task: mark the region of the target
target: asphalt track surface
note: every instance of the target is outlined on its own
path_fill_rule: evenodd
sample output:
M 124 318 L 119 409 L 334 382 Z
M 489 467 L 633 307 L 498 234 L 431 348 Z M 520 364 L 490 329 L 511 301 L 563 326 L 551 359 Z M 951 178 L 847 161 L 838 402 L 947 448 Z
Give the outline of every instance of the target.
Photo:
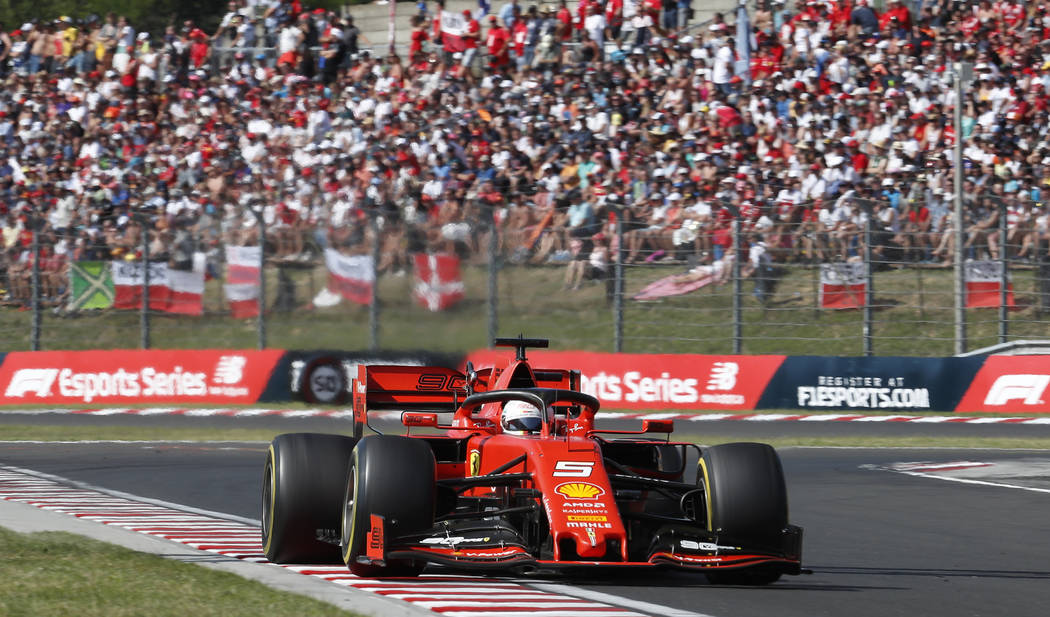
M 707 584 L 701 576 L 677 573 L 602 573 L 593 577 L 552 581 L 623 598 L 714 617 L 783 615 L 792 616 L 990 615 L 1045 616 L 1050 602 L 1050 452 L 1005 450 L 784 448 L 780 450 L 789 486 L 792 522 L 806 528 L 803 562 L 813 574 L 786 578 L 767 588 L 720 587 Z M 26 468 L 137 495 L 257 519 L 265 445 L 253 443 L 8 443 L 0 443 L 0 464 Z M 845 431 L 900 435 L 952 433 L 961 429 L 972 435 L 1047 436 L 1047 426 L 854 424 L 801 426 L 786 422 L 761 424 L 732 422 L 703 426 L 706 433 L 742 435 L 761 441 L 762 435 Z M 261 419 L 260 425 L 286 430 L 340 430 L 346 421 Z M 68 416 L 0 416 L 0 437 L 3 423 L 100 421 L 128 425 L 129 418 L 79 418 Z M 185 426 L 190 423 L 224 427 L 230 418 L 153 418 L 131 420 Z M 1001 470 L 989 476 L 985 469 Z

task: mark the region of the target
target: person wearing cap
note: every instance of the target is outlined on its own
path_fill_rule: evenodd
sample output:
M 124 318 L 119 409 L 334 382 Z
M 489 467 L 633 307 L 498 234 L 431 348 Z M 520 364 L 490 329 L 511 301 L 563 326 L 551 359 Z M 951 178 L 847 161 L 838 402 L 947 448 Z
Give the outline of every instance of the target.
M 461 63 L 467 77 L 471 78 L 472 67 L 477 54 L 477 48 L 481 38 L 481 27 L 479 22 L 469 10 L 464 10 L 463 14 L 466 21 L 466 27 L 461 36 L 464 47 Z

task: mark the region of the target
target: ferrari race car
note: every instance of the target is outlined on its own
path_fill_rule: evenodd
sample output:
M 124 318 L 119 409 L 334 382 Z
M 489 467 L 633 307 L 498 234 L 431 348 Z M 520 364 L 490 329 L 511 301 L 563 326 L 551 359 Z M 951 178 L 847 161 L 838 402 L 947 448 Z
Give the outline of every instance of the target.
M 496 340 L 496 345 L 516 347 L 515 357 L 502 367 L 467 367 L 464 372 L 441 367 L 361 365 L 353 384 L 353 436 L 309 433 L 281 434 L 273 440 L 266 460 L 262 496 L 262 538 L 267 558 L 276 563 L 345 563 L 356 576 L 417 576 L 428 563 L 473 570 L 558 571 L 595 567 L 667 567 L 698 571 L 715 583 L 762 585 L 801 571 L 801 528 L 788 523 L 788 502 L 781 463 L 773 447 L 757 443 L 732 443 L 705 447 L 670 441 L 671 420 L 643 420 L 640 431 L 610 431 L 594 427 L 600 401 L 581 391 L 579 371 L 533 367 L 526 357 L 528 347 L 547 347 L 547 340 L 517 338 Z M 399 410 L 405 435 L 364 434 L 369 412 Z

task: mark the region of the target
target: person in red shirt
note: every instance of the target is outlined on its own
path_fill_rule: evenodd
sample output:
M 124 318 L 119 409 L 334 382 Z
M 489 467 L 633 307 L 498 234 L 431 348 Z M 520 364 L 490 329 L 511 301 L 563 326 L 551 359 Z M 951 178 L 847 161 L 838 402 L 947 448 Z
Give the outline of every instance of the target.
M 556 19 L 561 23 L 558 30 L 562 41 L 566 41 L 570 40 L 573 32 L 573 19 L 571 13 L 566 4 L 566 0 L 560 0 L 559 5 L 559 9 L 556 15 Z
M 515 62 L 519 69 L 523 68 L 525 57 L 525 48 L 528 32 L 528 27 L 525 19 L 521 16 L 519 8 L 515 7 L 514 12 L 515 17 L 511 35 L 511 45 Z
M 911 30 L 911 19 L 909 10 L 898 0 L 889 0 L 889 8 L 880 17 L 880 30 L 885 32 L 888 28 L 895 32 L 907 32 Z
M 510 33 L 499 23 L 499 19 L 494 15 L 490 15 L 488 19 L 490 26 L 486 40 L 486 45 L 489 57 L 489 64 L 491 68 L 498 70 L 504 69 L 509 65 L 510 59 L 509 53 L 510 39 Z
M 422 15 L 416 14 L 411 19 L 412 31 L 410 35 L 409 58 L 414 60 L 423 50 L 423 45 L 429 38 L 426 27 L 425 21 Z
M 624 22 L 623 15 L 623 0 L 607 0 L 605 7 L 605 15 L 607 27 L 611 38 L 615 40 L 619 40 L 622 27 Z
M 462 12 L 467 21 L 466 31 L 462 36 L 465 48 L 463 53 L 462 62 L 463 68 L 469 73 L 477 52 L 477 47 L 480 40 L 481 32 L 481 28 L 479 23 L 468 9 Z

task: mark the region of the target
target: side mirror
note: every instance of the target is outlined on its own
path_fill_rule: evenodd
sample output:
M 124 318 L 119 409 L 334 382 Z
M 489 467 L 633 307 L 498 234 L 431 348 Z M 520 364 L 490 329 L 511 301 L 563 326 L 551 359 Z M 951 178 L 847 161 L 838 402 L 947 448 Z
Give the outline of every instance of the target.
M 652 432 L 661 433 L 672 433 L 674 429 L 674 421 L 669 419 L 647 419 L 642 421 L 642 433 L 648 433 Z
M 473 394 L 475 390 L 475 386 L 477 382 L 478 376 L 476 371 L 472 362 L 468 361 L 465 368 L 466 373 L 465 378 L 467 395 Z
M 407 427 L 430 427 L 434 428 L 438 427 L 437 413 L 404 412 L 401 419 L 403 425 Z

